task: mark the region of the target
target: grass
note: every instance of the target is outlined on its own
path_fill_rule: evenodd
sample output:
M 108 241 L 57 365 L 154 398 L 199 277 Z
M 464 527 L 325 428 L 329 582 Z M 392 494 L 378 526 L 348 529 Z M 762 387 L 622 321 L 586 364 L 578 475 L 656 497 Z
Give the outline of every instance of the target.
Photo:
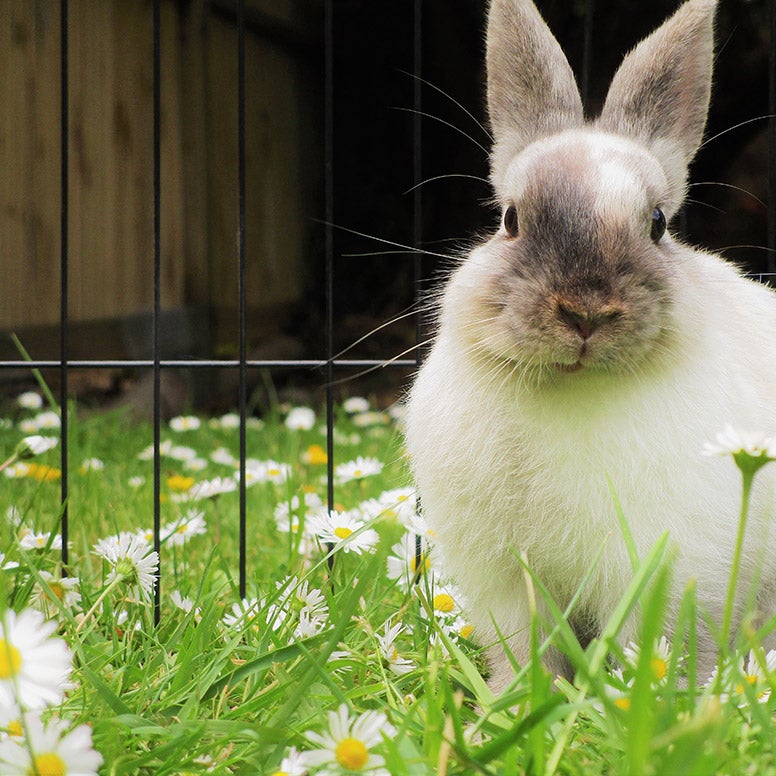
M 315 522 L 297 502 L 305 493 L 327 498 L 320 417 L 309 429 L 288 429 L 281 409 L 247 432 L 248 458 L 289 464 L 288 476 L 252 483 L 247 489 L 247 612 L 239 610 L 237 491 L 194 502 L 177 501 L 186 485 L 233 474 L 235 464 L 213 462 L 238 453 L 238 430 L 203 417 L 199 428 L 181 431 L 164 428 L 161 522 L 173 525 L 187 519 L 192 508 L 202 513 L 206 532 L 162 543 L 160 566 L 161 618 L 155 625 L 153 604 L 120 581 L 106 593 L 110 565 L 92 551 L 95 542 L 123 531 L 149 530 L 153 513 L 152 461 L 140 456 L 152 441 L 152 429 L 120 413 L 90 414 L 70 410 L 69 576 L 78 578 L 81 602 L 71 607 L 58 598 L 61 554 L 50 546 L 60 525 L 58 447 L 26 460 L 39 466 L 24 476 L 2 477 L 0 551 L 19 566 L 2 571 L 3 607 L 19 611 L 42 606 L 75 657 L 70 687 L 61 703 L 42 712 L 73 725 L 88 723 L 105 774 L 266 774 L 304 772 L 295 762 L 296 752 L 318 750 L 332 723 L 329 714 L 344 706 L 350 719 L 348 750 L 336 750 L 355 770 L 329 763 L 329 772 L 365 772 L 357 740 L 389 774 L 776 774 L 773 677 L 757 633 L 747 628 L 737 652 L 722 651 L 723 668 L 714 682 L 697 674 L 693 653 L 697 612 L 691 586 L 683 600 L 672 645 L 660 647 L 670 575 L 665 539 L 642 559 L 632 552 L 633 582 L 600 637 L 583 650 L 561 612 L 526 564 L 524 568 L 536 601 L 543 599 L 554 620 L 532 632 L 533 658 L 503 697 L 494 698 L 482 676 L 486 665 L 456 601 L 457 591 L 429 570 L 412 585 L 414 537 L 396 490 L 410 484 L 399 432 L 386 416 L 371 417 L 368 426 L 339 408 L 336 417 L 335 463 L 371 457 L 383 463 L 381 472 L 336 485 L 337 509 L 357 511 L 366 524 L 349 524 L 354 532 L 332 546 L 308 534 Z M 539 659 L 548 630 L 578 671 L 574 684 L 546 674 Z M 35 411 L 13 408 L 2 435 L 1 460 L 11 457 Z M 616 640 L 622 624 L 638 604 L 642 626 L 637 650 L 623 650 Z M 303 598 L 318 590 L 316 622 L 304 629 Z M 275 513 L 284 509 L 299 518 L 299 531 L 280 530 Z M 48 533 L 38 549 L 23 550 L 23 536 Z M 188 613 L 172 602 L 172 592 L 191 600 Z M 90 458 L 105 466 L 79 469 Z M 377 723 L 386 736 L 366 730 Z M 627 515 L 620 522 L 628 541 Z M 198 458 L 192 471 L 186 456 Z

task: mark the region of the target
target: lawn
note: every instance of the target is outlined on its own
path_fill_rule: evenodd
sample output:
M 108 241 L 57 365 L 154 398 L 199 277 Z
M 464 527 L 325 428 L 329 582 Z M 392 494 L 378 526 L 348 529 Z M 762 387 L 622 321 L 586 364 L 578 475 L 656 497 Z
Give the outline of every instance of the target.
M 239 596 L 239 418 L 177 417 L 162 428 L 160 506 L 162 528 L 159 558 L 153 551 L 153 429 L 118 411 L 107 413 L 69 409 L 69 565 L 62 575 L 59 417 L 34 396 L 24 395 L 7 408 L 0 433 L 2 627 L 0 637 L 0 774 L 308 774 L 329 773 L 450 774 L 776 774 L 773 715 L 776 656 L 760 648 L 761 634 L 747 628 L 736 651 L 721 650 L 722 668 L 712 677 L 698 676 L 692 655 L 697 611 L 689 588 L 672 642 L 662 633 L 670 565 L 664 540 L 644 558 L 633 557 L 633 583 L 602 634 L 583 651 L 559 610 L 549 630 L 578 669 L 574 684 L 545 673 L 538 658 L 546 646 L 537 622 L 533 635 L 534 657 L 503 696 L 494 699 L 485 682 L 486 664 L 459 593 L 439 568 L 410 484 L 398 417 L 356 396 L 336 409 L 334 443 L 335 511 L 327 510 L 325 417 L 310 407 L 278 407 L 261 419 L 249 419 L 246 431 L 246 595 Z M 639 645 L 618 645 L 618 628 L 637 605 L 643 626 Z M 544 596 L 542 584 L 525 569 L 536 597 Z M 154 585 L 160 596 L 159 622 L 155 622 Z

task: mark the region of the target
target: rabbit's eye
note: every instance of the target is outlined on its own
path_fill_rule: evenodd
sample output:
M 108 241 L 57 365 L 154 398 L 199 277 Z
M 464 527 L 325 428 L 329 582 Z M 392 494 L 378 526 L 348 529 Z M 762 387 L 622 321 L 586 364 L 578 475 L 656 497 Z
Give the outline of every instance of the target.
M 515 205 L 510 205 L 505 212 L 503 221 L 506 232 L 511 237 L 517 237 L 519 230 L 517 211 Z
M 661 239 L 666 230 L 666 219 L 663 211 L 659 208 L 654 208 L 652 213 L 651 236 L 652 241 L 656 243 Z

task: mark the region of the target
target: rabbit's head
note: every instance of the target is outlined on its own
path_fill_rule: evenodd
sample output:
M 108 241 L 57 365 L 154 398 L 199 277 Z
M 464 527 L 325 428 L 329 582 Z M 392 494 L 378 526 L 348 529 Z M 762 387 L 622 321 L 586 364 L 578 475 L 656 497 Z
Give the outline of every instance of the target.
M 713 48 L 714 0 L 688 0 L 667 22 L 626 56 L 613 81 L 600 117 L 586 123 L 574 77 L 562 51 L 530 0 L 492 0 L 488 24 L 488 106 L 494 141 L 490 174 L 503 217 L 498 233 L 468 256 L 446 291 L 442 321 L 457 328 L 468 350 L 547 375 L 583 371 L 637 371 L 653 354 L 668 351 L 676 322 L 673 312 L 683 259 L 689 250 L 674 241 L 665 227 L 684 199 L 688 166 L 701 141 L 709 102 Z

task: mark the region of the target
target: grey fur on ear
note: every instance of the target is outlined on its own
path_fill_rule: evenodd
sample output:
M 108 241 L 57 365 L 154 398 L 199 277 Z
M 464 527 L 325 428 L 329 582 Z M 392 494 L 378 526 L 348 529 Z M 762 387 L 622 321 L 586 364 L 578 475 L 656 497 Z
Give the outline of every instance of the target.
M 687 168 L 701 142 L 706 121 L 710 97 L 713 60 L 713 24 L 716 0 L 687 0 L 675 14 L 627 55 L 613 79 L 598 125 L 600 129 L 628 136 L 644 144 L 661 163 L 668 179 L 670 191 L 667 216 L 678 209 L 686 191 Z
M 494 186 L 498 190 L 507 164 L 522 148 L 540 137 L 583 125 L 583 109 L 574 75 L 562 50 L 531 0 L 492 0 L 489 11 L 487 33 L 488 111 L 495 142 L 491 159 L 491 173 Z

